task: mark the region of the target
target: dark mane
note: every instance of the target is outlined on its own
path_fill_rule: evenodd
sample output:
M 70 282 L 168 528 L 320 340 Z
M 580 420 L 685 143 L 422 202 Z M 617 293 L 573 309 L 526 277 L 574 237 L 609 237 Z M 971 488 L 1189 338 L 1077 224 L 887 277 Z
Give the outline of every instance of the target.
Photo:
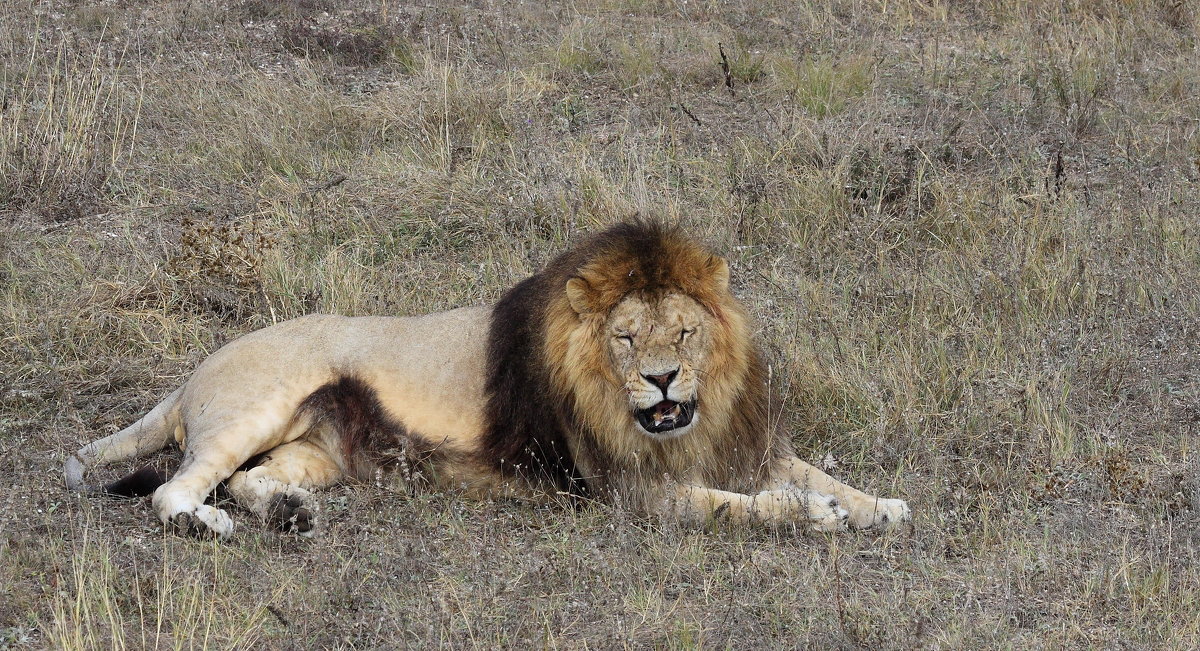
M 639 263 L 629 277 L 643 287 L 666 284 L 661 261 L 668 258 L 667 242 L 681 236 L 678 229 L 645 219 L 617 224 L 590 237 L 552 260 L 543 270 L 513 287 L 494 305 L 488 338 L 486 426 L 480 455 L 494 464 L 498 472 L 551 482 L 560 490 L 585 496 L 589 489 L 575 464 L 569 431 L 580 428 L 570 406 L 552 391 L 544 357 L 545 321 L 550 301 L 563 291 L 566 281 L 596 257 L 617 253 Z
M 536 397 L 553 395 L 549 390 L 549 376 L 542 360 L 543 326 L 547 303 L 550 299 L 551 279 L 544 271 L 521 282 L 506 293 L 494 307 L 488 338 L 486 374 L 486 423 L 481 445 L 481 457 L 505 475 L 525 476 L 532 480 L 548 480 L 560 490 L 575 494 L 586 494 L 586 484 L 574 465 L 567 433 L 569 412 L 565 407 Z

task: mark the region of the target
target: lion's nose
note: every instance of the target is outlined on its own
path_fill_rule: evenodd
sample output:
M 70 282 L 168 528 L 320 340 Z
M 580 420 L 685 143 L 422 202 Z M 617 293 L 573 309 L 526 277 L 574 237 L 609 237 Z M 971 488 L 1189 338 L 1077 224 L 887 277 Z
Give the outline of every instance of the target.
M 659 388 L 663 392 L 664 398 L 667 394 L 668 388 L 678 373 L 678 369 L 677 369 L 669 372 L 669 373 L 657 375 L 649 375 L 643 374 L 643 377 Z

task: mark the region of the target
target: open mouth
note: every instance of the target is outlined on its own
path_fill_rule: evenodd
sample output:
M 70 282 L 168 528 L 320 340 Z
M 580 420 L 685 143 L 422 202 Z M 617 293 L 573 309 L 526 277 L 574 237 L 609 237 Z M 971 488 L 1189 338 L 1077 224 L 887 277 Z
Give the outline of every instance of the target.
M 683 403 L 665 400 L 651 407 L 635 411 L 635 415 L 640 426 L 649 433 L 656 434 L 670 431 L 684 427 L 690 424 L 695 414 L 696 404 L 695 400 Z

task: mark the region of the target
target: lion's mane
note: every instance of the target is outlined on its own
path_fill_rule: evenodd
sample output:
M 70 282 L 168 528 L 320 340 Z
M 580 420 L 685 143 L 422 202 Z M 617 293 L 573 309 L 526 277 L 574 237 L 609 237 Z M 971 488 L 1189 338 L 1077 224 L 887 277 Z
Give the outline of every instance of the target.
M 597 495 L 614 490 L 632 496 L 667 476 L 678 479 L 692 477 L 714 488 L 744 492 L 759 484 L 775 458 L 790 454 L 790 446 L 777 428 L 779 401 L 770 399 L 767 368 L 761 352 L 753 345 L 744 310 L 729 291 L 725 263 L 682 233 L 681 229 L 647 221 L 633 221 L 602 231 L 551 261 L 544 270 L 511 288 L 494 307 L 488 342 L 486 428 L 480 452 L 499 471 L 554 483 L 559 489 L 577 495 Z M 674 292 L 689 295 L 713 316 L 716 330 L 701 384 L 698 422 L 693 430 L 676 439 L 656 440 L 632 430 L 629 406 L 605 352 L 604 317 L 624 297 L 633 292 L 652 298 Z M 572 277 L 584 278 L 591 289 L 591 315 L 579 315 L 567 299 L 566 284 Z

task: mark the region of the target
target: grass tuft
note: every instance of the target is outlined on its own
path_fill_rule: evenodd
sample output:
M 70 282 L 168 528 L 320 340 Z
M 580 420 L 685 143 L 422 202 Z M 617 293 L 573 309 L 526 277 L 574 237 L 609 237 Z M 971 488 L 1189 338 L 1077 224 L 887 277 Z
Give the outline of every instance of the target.
M 58 222 L 68 221 L 105 207 L 108 196 L 119 192 L 118 164 L 129 155 L 129 146 L 136 134 L 141 101 L 139 93 L 127 91 L 119 74 L 114 75 L 103 63 L 104 50 L 99 46 L 88 54 L 59 45 L 44 64 L 33 56 L 11 63 L 25 63 L 24 68 L 4 69 L 5 109 L 0 118 L 0 203 L 12 209 L 32 211 Z M 40 47 L 36 40 L 30 46 Z

